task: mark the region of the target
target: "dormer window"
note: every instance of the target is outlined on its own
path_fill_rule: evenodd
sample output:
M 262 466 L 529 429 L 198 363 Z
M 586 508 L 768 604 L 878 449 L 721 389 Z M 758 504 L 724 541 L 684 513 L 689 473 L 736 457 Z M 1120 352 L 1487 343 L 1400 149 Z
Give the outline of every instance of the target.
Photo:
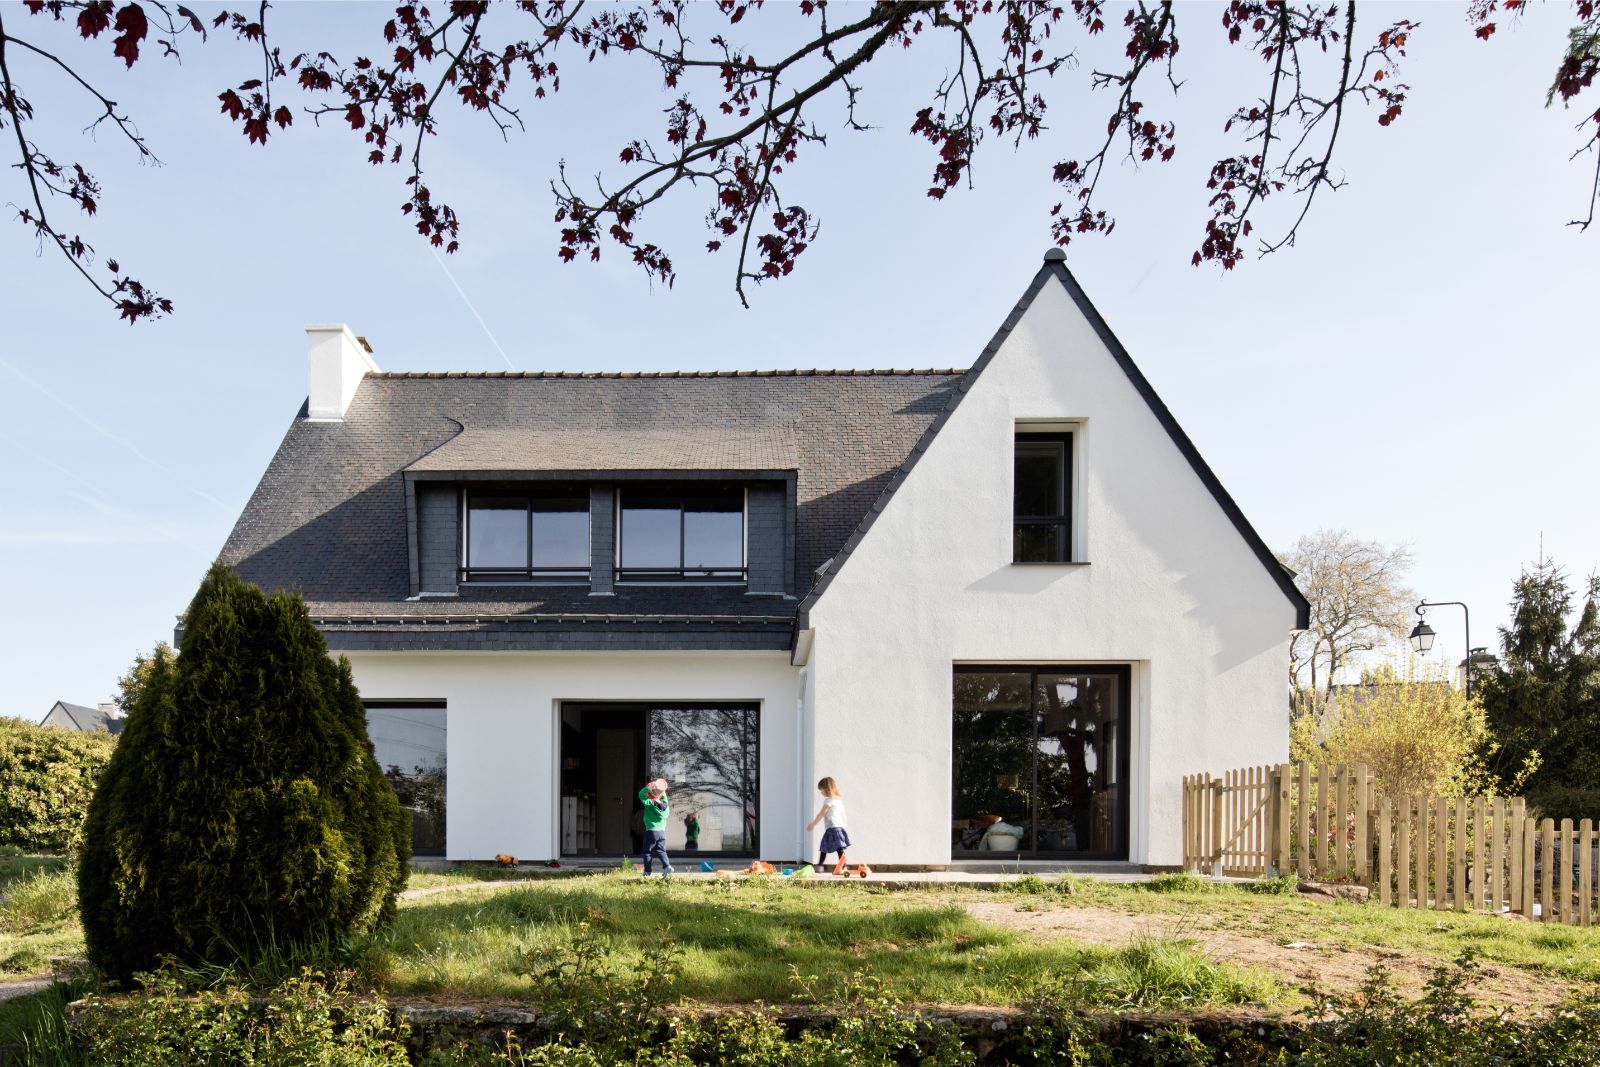
M 660 581 L 745 582 L 747 574 L 745 558 L 745 491 L 738 487 L 695 487 L 680 489 L 621 489 L 619 508 L 619 581 L 650 582 Z
M 463 539 L 462 580 L 468 582 L 499 582 L 585 583 L 589 580 L 591 555 L 589 517 L 589 495 L 587 489 L 556 489 L 529 492 L 485 491 L 470 489 L 465 492 L 465 535 Z
M 1072 433 L 1024 433 L 1020 432 L 1015 435 L 1014 473 L 1013 562 L 1018 563 L 1063 563 L 1073 561 L 1071 509 Z

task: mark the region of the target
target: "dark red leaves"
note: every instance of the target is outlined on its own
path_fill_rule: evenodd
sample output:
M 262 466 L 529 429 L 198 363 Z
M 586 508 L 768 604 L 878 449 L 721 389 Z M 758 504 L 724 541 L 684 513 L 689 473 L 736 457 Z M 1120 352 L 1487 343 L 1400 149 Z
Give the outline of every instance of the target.
M 221 112 L 228 115 L 231 120 L 239 121 L 246 113 L 246 108 L 240 97 L 232 90 L 225 90 L 217 97 L 221 102 Z
M 147 18 L 141 6 L 136 3 L 129 3 L 117 10 L 114 25 L 119 34 L 113 40 L 114 45 L 113 52 L 117 57 L 123 59 L 127 67 L 131 67 L 138 59 L 140 42 L 147 36 L 149 27 Z
M 87 39 L 96 37 L 111 26 L 112 5 L 109 0 L 89 0 L 80 11 L 76 23 L 82 38 Z

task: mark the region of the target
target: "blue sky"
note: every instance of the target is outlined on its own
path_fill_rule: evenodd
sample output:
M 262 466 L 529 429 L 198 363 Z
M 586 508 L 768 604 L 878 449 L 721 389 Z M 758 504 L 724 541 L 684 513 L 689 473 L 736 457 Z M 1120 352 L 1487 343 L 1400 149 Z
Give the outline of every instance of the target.
M 931 152 L 904 132 L 946 60 L 935 48 L 893 55 L 867 81 L 868 134 L 836 130 L 828 147 L 803 156 L 786 193 L 823 216 L 822 236 L 788 281 L 757 290 L 745 311 L 731 292 L 732 258 L 703 256 L 698 195 L 669 204 L 643 226 L 677 254 L 677 286 L 654 286 L 614 252 L 597 265 L 559 263 L 548 183 L 562 158 L 576 176 L 609 168 L 630 132 L 666 100 L 646 70 L 568 59 L 555 100 L 525 103 L 530 132 L 505 143 L 481 118 L 455 115 L 428 148 L 433 188 L 461 212 L 463 250 L 445 266 L 401 221 L 401 174 L 365 164 L 358 141 L 337 122 L 318 129 L 305 117 L 266 150 L 248 145 L 217 111 L 216 93 L 256 69 L 249 49 L 218 38 L 175 63 L 150 60 L 125 73 L 104 44 L 90 68 L 133 113 L 165 165 L 141 168 L 113 138 L 78 133 L 94 117 L 88 101 L 36 66 L 17 65 L 43 119 L 34 133 L 61 156 L 79 155 L 107 186 L 91 240 L 178 302 L 173 318 L 132 328 L 116 321 L 52 252 L 39 256 L 16 222 L 0 230 L 0 456 L 0 564 L 9 598 L 0 623 L 0 712 L 38 719 L 56 698 L 89 704 L 107 698 L 135 653 L 166 637 L 305 396 L 305 324 L 342 321 L 371 339 L 383 369 L 613 369 L 967 366 L 1032 277 L 1048 240 L 1049 164 L 1078 154 L 1109 104 L 1081 93 L 1082 72 L 1063 76 L 1051 132 L 1016 154 L 997 144 L 978 157 L 975 188 L 927 200 Z M 1294 249 L 1222 275 L 1187 263 L 1204 220 L 1208 163 L 1229 151 L 1220 122 L 1260 78 L 1222 43 L 1211 7 L 1180 7 L 1182 93 L 1150 99 L 1180 130 L 1172 164 L 1111 172 L 1104 205 L 1120 217 L 1114 235 L 1074 243 L 1068 264 L 1252 522 L 1276 548 L 1324 525 L 1415 549 L 1412 583 L 1426 597 L 1471 603 L 1474 644 L 1493 644 L 1517 570 L 1544 549 L 1579 578 L 1600 566 L 1600 501 L 1592 488 L 1592 408 L 1600 383 L 1594 328 L 1600 237 L 1564 225 L 1582 212 L 1593 170 L 1568 161 L 1577 114 L 1543 107 L 1568 12 L 1551 4 L 1481 44 L 1455 4 L 1368 7 L 1358 34 L 1405 15 L 1420 19 L 1403 75 L 1415 88 L 1403 119 L 1387 131 L 1358 113 L 1339 155 L 1350 185 L 1319 200 Z M 375 39 L 382 6 L 293 4 L 274 15 L 286 50 L 325 46 L 342 58 Z M 68 33 L 5 4 L 5 19 L 77 54 Z M 1462 653 L 1459 613 L 1432 616 L 1446 657 Z M 23 195 L 13 176 L 2 178 L 6 201 Z

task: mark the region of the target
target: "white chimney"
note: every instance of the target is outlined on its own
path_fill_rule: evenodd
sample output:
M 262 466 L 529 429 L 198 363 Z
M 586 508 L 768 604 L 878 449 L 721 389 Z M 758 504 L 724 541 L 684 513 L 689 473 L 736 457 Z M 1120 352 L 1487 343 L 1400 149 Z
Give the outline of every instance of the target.
M 371 349 L 364 338 L 357 337 L 343 324 L 331 325 L 314 325 L 306 327 L 309 343 L 309 385 L 308 418 L 321 421 L 342 421 L 364 374 L 380 370 L 371 357 Z

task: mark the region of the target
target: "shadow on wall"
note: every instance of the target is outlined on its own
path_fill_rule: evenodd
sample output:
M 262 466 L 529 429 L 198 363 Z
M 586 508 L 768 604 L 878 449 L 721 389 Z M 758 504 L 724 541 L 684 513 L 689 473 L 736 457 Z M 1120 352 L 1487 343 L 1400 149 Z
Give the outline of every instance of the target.
M 965 591 L 1021 595 L 1040 593 L 1062 582 L 1071 582 L 1081 586 L 1089 581 L 1089 566 L 1078 564 L 1041 565 L 1015 565 L 1009 564 L 967 585 Z
M 1217 648 L 1212 665 L 1213 673 L 1222 674 L 1271 650 L 1288 638 L 1294 610 L 1259 559 L 1197 477 L 1192 482 L 1192 490 L 1181 495 L 1140 492 L 1137 480 L 1106 478 L 1101 485 L 1105 510 L 1120 517 L 1126 539 L 1120 549 L 1130 556 L 1144 555 L 1189 603 L 1184 615 L 1215 634 Z M 1202 524 L 1218 531 L 1225 544 L 1223 553 L 1208 552 L 1197 532 L 1203 525 L 1189 519 L 1185 509 L 1210 509 L 1214 518 Z M 1188 468 L 1181 454 L 1176 458 Z

